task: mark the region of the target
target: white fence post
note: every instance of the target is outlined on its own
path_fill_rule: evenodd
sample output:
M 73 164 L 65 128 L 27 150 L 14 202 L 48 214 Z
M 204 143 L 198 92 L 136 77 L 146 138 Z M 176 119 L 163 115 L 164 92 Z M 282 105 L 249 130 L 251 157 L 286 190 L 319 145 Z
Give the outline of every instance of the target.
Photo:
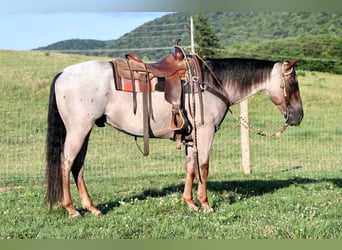
M 241 124 L 241 150 L 242 164 L 242 168 L 245 174 L 249 174 L 251 173 L 250 162 L 250 151 L 249 136 L 249 132 L 248 128 L 247 128 Z M 240 102 L 240 114 L 243 120 L 245 120 L 248 124 L 248 99 L 244 100 L 245 101 Z
M 191 52 L 194 53 L 195 53 L 195 49 L 194 36 L 194 30 L 193 19 L 191 15 L 190 20 L 190 28 L 191 44 Z

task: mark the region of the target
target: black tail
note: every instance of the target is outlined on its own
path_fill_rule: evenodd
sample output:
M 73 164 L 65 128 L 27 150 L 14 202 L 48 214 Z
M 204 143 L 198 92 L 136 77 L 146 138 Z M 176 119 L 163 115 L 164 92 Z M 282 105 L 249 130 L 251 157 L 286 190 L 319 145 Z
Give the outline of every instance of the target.
M 47 163 L 46 170 L 46 180 L 47 184 L 46 201 L 51 208 L 55 204 L 62 201 L 63 194 L 62 185 L 61 160 L 61 155 L 66 135 L 66 131 L 65 126 L 58 111 L 57 106 L 55 92 L 55 83 L 58 78 L 63 72 L 57 74 L 53 80 L 50 90 L 50 95 L 48 111 L 48 122 L 46 142 L 46 159 Z

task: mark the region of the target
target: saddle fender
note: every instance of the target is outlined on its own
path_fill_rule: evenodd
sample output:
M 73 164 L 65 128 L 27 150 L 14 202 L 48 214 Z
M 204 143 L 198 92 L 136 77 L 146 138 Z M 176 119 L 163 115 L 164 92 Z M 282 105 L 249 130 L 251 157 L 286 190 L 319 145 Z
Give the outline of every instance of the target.
M 174 105 L 180 105 L 181 93 L 182 89 L 181 80 L 180 76 L 178 74 L 174 74 L 165 78 L 165 100 Z

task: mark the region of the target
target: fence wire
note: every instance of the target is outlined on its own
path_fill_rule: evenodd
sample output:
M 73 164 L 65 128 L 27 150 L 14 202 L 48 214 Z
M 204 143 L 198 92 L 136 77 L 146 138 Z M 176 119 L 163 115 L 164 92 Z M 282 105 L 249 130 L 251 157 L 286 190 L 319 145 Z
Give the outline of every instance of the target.
M 329 169 L 336 170 L 341 169 L 342 137 L 341 109 L 338 114 L 335 107 L 323 106 L 319 118 L 314 110 L 310 105 L 305 108 L 305 117 L 300 127 L 289 127 L 281 137 L 269 138 L 251 134 L 250 138 L 251 150 L 251 164 L 252 172 L 274 173 L 296 169 L 301 169 L 308 172 L 323 169 Z M 121 177 L 136 177 L 150 175 L 161 175 L 185 173 L 185 149 L 176 150 L 174 142 L 170 140 L 150 139 L 150 156 L 143 157 L 136 144 L 133 137 L 106 126 L 105 128 L 94 128 L 91 134 L 86 162 L 86 168 L 85 175 L 87 179 L 94 178 Z M 0 186 L 15 184 L 19 185 L 24 182 L 30 182 L 43 181 L 45 174 L 45 156 L 46 114 L 36 114 L 31 104 L 24 107 L 16 108 L 1 113 L 0 162 Z M 211 153 L 210 174 L 217 173 L 241 173 L 240 127 L 229 113 L 216 134 Z M 250 122 L 257 126 L 267 129 L 276 130 L 281 123 L 283 119 L 271 103 L 263 108 L 261 114 L 258 105 L 260 101 L 251 99 L 250 104 Z M 137 143 L 141 148 L 144 141 L 138 139 Z M 238 106 L 233 106 L 233 112 L 239 112 Z

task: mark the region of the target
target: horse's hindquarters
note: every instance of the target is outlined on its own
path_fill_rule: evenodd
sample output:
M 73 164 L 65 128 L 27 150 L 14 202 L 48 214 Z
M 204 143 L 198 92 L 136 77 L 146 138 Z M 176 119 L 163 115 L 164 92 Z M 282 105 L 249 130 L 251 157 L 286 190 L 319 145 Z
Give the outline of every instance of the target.
M 62 74 L 56 83 L 56 97 L 59 111 L 65 124 L 69 130 L 78 129 L 90 129 L 98 118 L 99 118 L 103 115 L 110 96 L 113 89 L 113 77 L 112 70 L 109 63 L 100 61 L 90 61 L 66 67 Z

